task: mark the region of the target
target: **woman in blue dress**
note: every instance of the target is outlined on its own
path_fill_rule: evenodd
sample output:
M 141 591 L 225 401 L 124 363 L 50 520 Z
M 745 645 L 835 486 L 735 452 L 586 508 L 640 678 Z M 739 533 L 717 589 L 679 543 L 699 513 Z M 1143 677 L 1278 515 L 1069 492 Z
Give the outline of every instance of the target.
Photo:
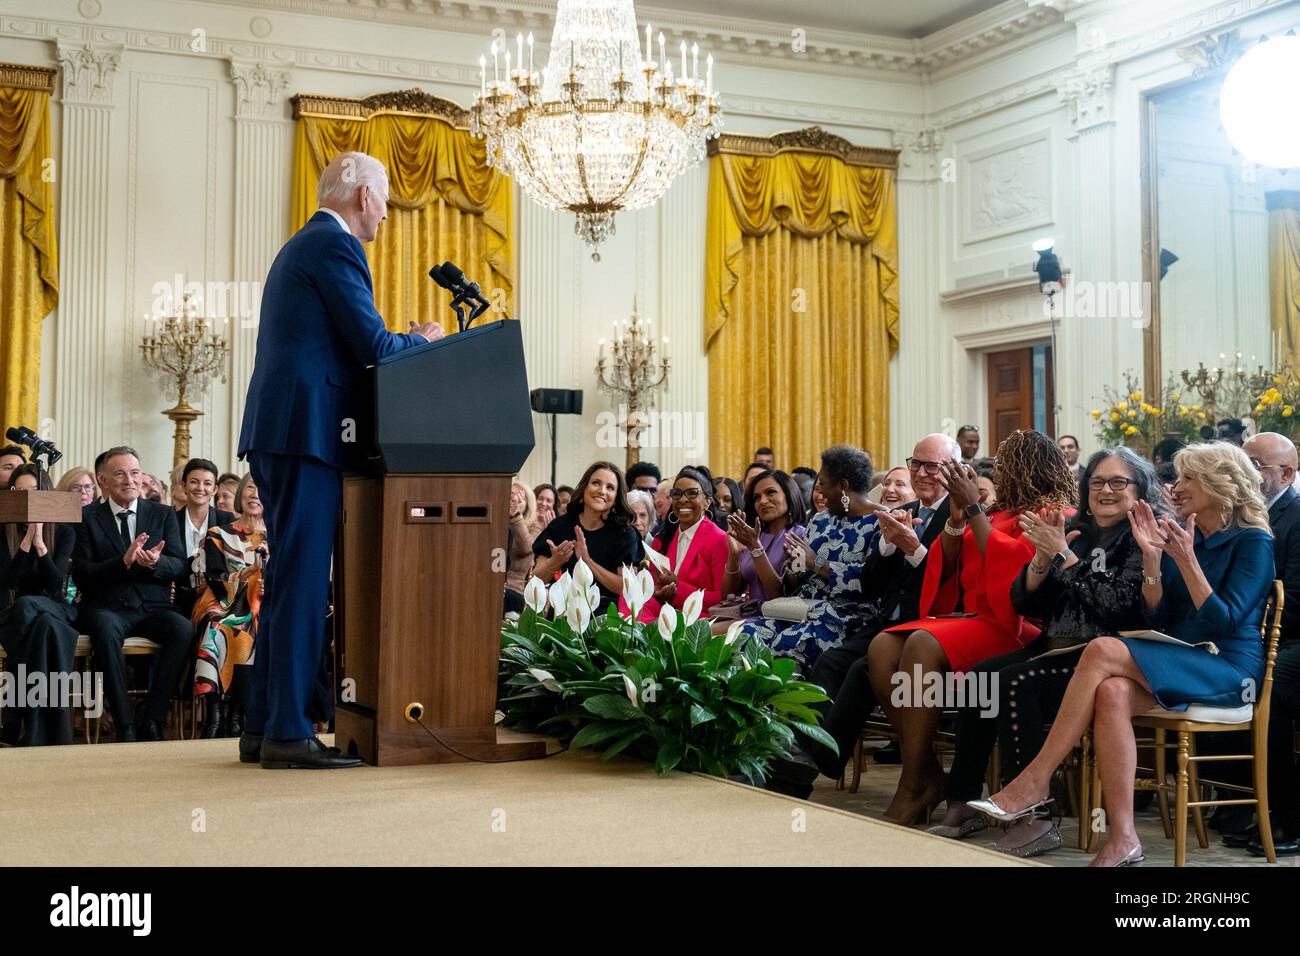
M 970 804 L 1002 822 L 1018 819 L 1046 802 L 1050 777 L 1091 723 L 1102 781 L 1109 837 L 1091 865 L 1112 866 L 1142 862 L 1143 854 L 1132 819 L 1136 753 L 1132 718 L 1157 706 L 1179 712 L 1193 702 L 1216 707 L 1239 707 L 1253 702 L 1265 668 L 1259 628 L 1274 576 L 1273 546 L 1258 473 L 1240 447 L 1226 443 L 1188 445 L 1177 453 L 1174 464 L 1178 477 L 1173 496 L 1180 520 L 1155 516 L 1144 501 L 1129 516 L 1143 560 L 1143 605 L 1150 627 L 1192 645 L 1214 642 L 1217 654 L 1204 646 L 1187 646 L 1130 638 L 1100 637 L 1086 645 L 1044 747 L 1026 769 L 998 793 Z
M 825 498 L 827 510 L 810 517 L 806 537 L 791 530 L 785 540 L 787 593 L 799 581 L 798 596 L 806 602 L 807 611 L 803 621 L 795 622 L 763 617 L 746 622 L 740 629 L 741 637 L 755 637 L 766 644 L 778 655 L 795 658 L 807 675 L 822 652 L 842 642 L 851 621 L 876 611 L 863 596 L 862 573 L 875 522 L 868 519 L 877 507 L 868 498 L 871 479 L 871 461 L 867 454 L 853 446 L 841 445 L 826 449 L 821 455 L 821 470 L 813 487 Z

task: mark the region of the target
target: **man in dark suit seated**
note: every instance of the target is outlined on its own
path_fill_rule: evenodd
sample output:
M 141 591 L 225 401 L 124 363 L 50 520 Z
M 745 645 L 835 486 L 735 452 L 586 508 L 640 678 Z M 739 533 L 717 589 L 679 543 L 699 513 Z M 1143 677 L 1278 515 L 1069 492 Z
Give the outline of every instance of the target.
M 187 573 L 177 587 L 175 603 L 183 615 L 190 617 L 197 599 L 197 587 L 202 577 L 193 573 L 194 556 L 202 551 L 209 529 L 233 522 L 236 517 L 233 513 L 219 510 L 213 504 L 219 473 L 216 465 L 207 459 L 193 458 L 183 466 L 182 481 L 186 491 L 187 505 L 175 511 L 183 539 L 183 550 L 187 566 Z
M 381 162 L 352 151 L 335 157 L 322 172 L 316 196 L 321 207 L 278 253 L 264 285 L 254 369 L 249 386 L 239 445 L 239 457 L 246 458 L 263 502 L 271 555 L 266 571 L 251 695 L 239 747 L 241 762 L 260 762 L 265 769 L 356 767 L 361 761 L 324 745 L 315 734 L 308 712 L 324 648 L 330 567 L 342 491 L 342 470 L 363 464 L 355 435 L 363 406 L 363 370 L 385 356 L 441 338 L 444 332 L 436 323 L 412 324 L 410 334 L 391 333 L 376 309 L 371 278 L 362 242 L 372 242 L 387 211 L 388 179 Z
M 1291 487 L 1297 475 L 1297 447 L 1286 437 L 1276 433 L 1260 433 L 1247 440 L 1242 446 L 1262 476 L 1261 491 L 1268 505 L 1269 520 L 1274 539 L 1276 576 L 1283 582 L 1284 600 L 1281 637 L 1275 665 L 1268 733 L 1268 788 L 1275 849 L 1279 855 L 1300 855 L 1300 775 L 1297 771 L 1294 738 L 1296 722 L 1300 717 L 1300 495 Z M 1257 831 L 1242 835 L 1231 841 L 1244 846 L 1257 857 L 1265 854 Z M 1229 843 L 1229 834 L 1225 833 L 1224 842 Z
M 821 706 L 824 728 L 835 738 L 841 752 L 837 755 L 805 738 L 798 738 L 804 753 L 791 762 L 778 761 L 774 771 L 784 784 L 773 788 L 805 797 L 817 775 L 812 765 L 828 776 L 838 778 L 851 754 L 862 727 L 876 705 L 868 675 L 866 649 L 879 630 L 892 624 L 918 618 L 926 555 L 949 517 L 947 492 L 937 478 L 939 461 L 959 458 L 962 450 L 951 437 L 938 433 L 926 436 L 917 443 L 907 463 L 916 500 L 903 507 L 908 516 L 884 511 L 876 513 L 879 529 L 867 556 L 863 577 L 865 598 L 880 605 L 881 615 L 846 635 L 844 642 L 821 654 L 808 680 L 825 688 L 833 703 Z
M 141 499 L 141 472 L 138 454 L 129 447 L 114 447 L 102 455 L 97 463 L 97 480 L 106 500 L 84 506 L 72 564 L 72 575 L 81 595 L 80 624 L 91 640 L 96 667 L 103 673 L 105 701 L 114 721 L 118 741 L 162 739 L 168 704 L 186 662 L 193 628 L 171 601 L 171 585 L 185 574 L 182 541 L 175 513 L 167 506 Z M 123 644 L 128 636 L 142 636 L 159 644 L 150 691 L 132 719 L 124 678 Z

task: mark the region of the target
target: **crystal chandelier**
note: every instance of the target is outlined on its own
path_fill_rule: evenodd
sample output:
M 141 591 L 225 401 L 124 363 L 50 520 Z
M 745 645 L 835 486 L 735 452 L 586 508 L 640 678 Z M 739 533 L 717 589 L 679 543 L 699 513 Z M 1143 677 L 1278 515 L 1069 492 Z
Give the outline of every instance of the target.
M 514 60 L 507 44 L 492 43 L 492 76 L 489 82 L 486 58 L 480 56 L 481 90 L 471 110 L 471 132 L 486 141 L 488 162 L 516 180 L 533 199 L 548 208 L 576 213 L 575 232 L 594 248 L 613 234 L 615 213 L 647 207 L 659 199 L 677 175 L 704 158 L 706 140 L 718 135 L 722 123 L 712 77 L 712 55 L 706 57 L 706 79 L 700 79 L 698 45 L 681 42 L 678 73 L 665 51 L 663 33 L 657 34 L 659 60 L 651 60 L 652 27 L 646 25 L 642 50 L 632 0 L 559 0 L 547 65 L 539 76 L 533 69 L 533 36 L 528 35 L 525 67 L 523 34 L 516 36 Z

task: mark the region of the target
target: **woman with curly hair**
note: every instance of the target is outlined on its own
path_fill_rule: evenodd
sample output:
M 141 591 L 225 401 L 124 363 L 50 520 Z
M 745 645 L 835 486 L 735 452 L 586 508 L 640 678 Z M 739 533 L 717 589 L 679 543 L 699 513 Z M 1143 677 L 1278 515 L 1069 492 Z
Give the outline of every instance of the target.
M 928 706 L 923 691 L 948 672 L 965 672 L 987 658 L 1006 654 L 1032 643 L 1039 629 L 1024 619 L 1011 601 L 1011 585 L 1035 553 L 1035 546 L 1022 536 L 1021 513 L 1070 508 L 1076 500 L 1077 482 L 1055 441 L 1038 431 L 1025 430 L 1012 433 L 998 448 L 994 477 L 997 504 L 985 512 L 973 467 L 951 459 L 942 462 L 938 479 L 948 490 L 950 515 L 941 535 L 942 547 L 929 549 L 920 603 L 921 620 L 898 624 L 880 633 L 868 648 L 868 668 L 877 701 L 899 735 L 903 774 L 885 819 L 908 826 L 925 821 L 943 797 L 943 771 L 932 749 L 942 707 Z
M 1136 753 L 1132 717 L 1156 707 L 1183 712 L 1191 703 L 1233 708 L 1251 700 L 1263 677 L 1264 659 L 1258 630 L 1274 576 L 1273 548 L 1259 474 L 1240 447 L 1224 442 L 1188 445 L 1175 455 L 1175 503 L 1184 525 L 1169 517 L 1157 517 L 1146 502 L 1139 502 L 1129 520 L 1143 559 L 1143 606 L 1149 626 L 1186 642 L 1182 645 L 1133 638 L 1097 637 L 1084 648 L 1046 742 L 1027 768 L 999 792 L 969 805 L 1003 822 L 1017 821 L 1045 805 L 1051 775 L 1091 724 L 1106 807 L 1109 838 L 1093 860 L 1093 866 L 1120 866 L 1143 862 L 1142 848 L 1133 825 L 1133 801 Z M 1203 646 L 1213 640 L 1218 654 Z

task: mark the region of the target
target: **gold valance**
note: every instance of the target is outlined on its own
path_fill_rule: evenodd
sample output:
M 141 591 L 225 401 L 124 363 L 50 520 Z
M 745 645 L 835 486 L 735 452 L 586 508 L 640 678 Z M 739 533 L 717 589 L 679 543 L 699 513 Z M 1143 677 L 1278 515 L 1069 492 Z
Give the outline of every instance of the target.
M 23 90 L 33 90 L 46 93 L 53 93 L 58 70 L 52 67 L 32 66 L 0 62 L 0 87 Z

